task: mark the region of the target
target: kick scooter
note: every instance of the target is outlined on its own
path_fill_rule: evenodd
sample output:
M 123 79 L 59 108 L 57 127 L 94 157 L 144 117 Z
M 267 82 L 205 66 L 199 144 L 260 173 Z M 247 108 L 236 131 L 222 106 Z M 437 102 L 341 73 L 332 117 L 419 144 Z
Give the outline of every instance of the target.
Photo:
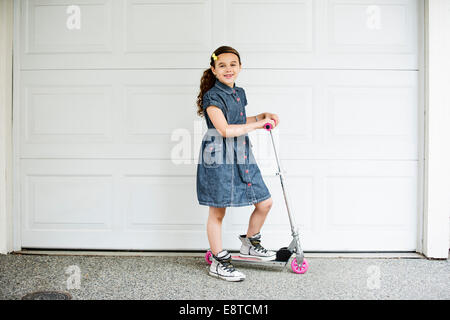
M 304 257 L 303 251 L 300 245 L 298 229 L 296 226 L 294 219 L 291 213 L 287 194 L 285 189 L 282 171 L 280 165 L 272 133 L 272 126 L 269 122 L 264 125 L 265 129 L 270 132 L 273 147 L 278 167 L 278 171 L 276 174 L 280 176 L 281 185 L 282 187 L 290 224 L 292 236 L 292 240 L 288 247 L 281 248 L 277 251 L 275 260 L 264 261 L 256 257 L 242 257 L 238 255 L 232 255 L 232 263 L 240 264 L 241 263 L 247 263 L 255 265 L 274 266 L 282 267 L 283 270 L 288 264 L 292 256 L 295 254 L 295 258 L 292 259 L 291 264 L 291 268 L 294 273 L 303 274 L 307 271 L 309 266 L 307 261 Z M 208 264 L 212 264 L 212 254 L 209 249 L 204 257 Z

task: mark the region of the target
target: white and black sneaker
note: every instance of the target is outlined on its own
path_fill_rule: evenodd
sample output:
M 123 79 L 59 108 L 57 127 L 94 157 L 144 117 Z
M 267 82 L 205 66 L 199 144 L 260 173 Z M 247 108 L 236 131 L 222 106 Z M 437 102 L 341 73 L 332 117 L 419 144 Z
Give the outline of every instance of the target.
M 276 252 L 265 249 L 261 244 L 261 235 L 259 232 L 248 239 L 245 235 L 240 235 L 239 238 L 242 243 L 240 250 L 240 256 L 246 258 L 250 257 L 254 258 L 258 258 L 264 261 L 276 260 Z
M 235 269 L 231 262 L 231 255 L 227 250 L 223 250 L 217 254 L 217 257 L 213 254 L 211 255 L 212 259 L 212 263 L 211 263 L 209 271 L 209 275 L 228 281 L 242 281 L 245 279 L 245 275 L 241 272 Z

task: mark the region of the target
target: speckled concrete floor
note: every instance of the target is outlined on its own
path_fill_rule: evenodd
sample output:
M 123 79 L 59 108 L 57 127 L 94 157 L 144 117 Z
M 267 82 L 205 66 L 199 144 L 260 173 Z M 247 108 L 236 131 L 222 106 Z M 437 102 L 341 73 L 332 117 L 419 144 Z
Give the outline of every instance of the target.
M 293 274 L 289 268 L 283 271 L 272 267 L 240 266 L 239 270 L 243 271 L 248 278 L 243 282 L 231 283 L 208 276 L 206 263 L 203 257 L 147 257 L 23 255 L 0 255 L 0 299 L 21 299 L 25 294 L 36 291 L 49 290 L 63 291 L 71 294 L 73 299 L 220 299 L 240 299 L 244 300 L 285 299 L 450 299 L 450 260 L 404 259 L 356 259 L 334 258 L 308 258 L 310 268 L 306 274 L 301 275 Z M 80 270 L 79 290 L 76 282 L 70 281 L 77 277 L 73 270 Z

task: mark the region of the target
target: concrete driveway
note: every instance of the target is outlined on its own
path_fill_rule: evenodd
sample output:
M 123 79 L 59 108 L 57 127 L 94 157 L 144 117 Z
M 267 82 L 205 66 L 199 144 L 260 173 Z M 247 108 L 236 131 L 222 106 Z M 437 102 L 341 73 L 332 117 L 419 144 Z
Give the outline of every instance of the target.
M 428 260 L 418 256 L 411 258 L 367 257 L 363 258 L 348 256 L 341 257 L 305 254 L 310 266 L 308 272 L 302 275 L 295 274 L 289 269 L 282 271 L 272 267 L 241 266 L 238 268 L 248 276 L 244 282 L 230 283 L 210 277 L 207 273 L 207 265 L 204 259 L 204 253 L 165 254 L 161 256 L 108 256 L 19 254 L 0 255 L 0 299 L 20 299 L 29 292 L 55 290 L 69 293 L 73 299 L 182 299 L 211 299 L 215 300 L 228 299 L 256 300 L 275 299 L 450 299 L 450 260 Z

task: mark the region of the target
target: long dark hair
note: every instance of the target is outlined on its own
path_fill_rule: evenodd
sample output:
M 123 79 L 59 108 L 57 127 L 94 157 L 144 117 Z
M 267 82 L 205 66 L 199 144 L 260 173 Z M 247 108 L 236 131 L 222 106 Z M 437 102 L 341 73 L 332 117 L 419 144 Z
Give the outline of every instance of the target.
M 200 83 L 200 91 L 197 97 L 197 114 L 202 117 L 204 113 L 202 106 L 203 102 L 203 95 L 210 89 L 215 85 L 216 78 L 211 69 L 212 68 L 207 68 L 209 69 L 204 70 Z M 238 51 L 233 48 L 229 46 L 221 46 L 214 51 L 215 56 L 218 56 L 223 53 L 232 53 L 237 55 L 239 60 L 239 64 L 241 65 L 241 60 Z M 215 68 L 215 61 L 213 58 L 213 54 L 210 57 L 210 65 Z

